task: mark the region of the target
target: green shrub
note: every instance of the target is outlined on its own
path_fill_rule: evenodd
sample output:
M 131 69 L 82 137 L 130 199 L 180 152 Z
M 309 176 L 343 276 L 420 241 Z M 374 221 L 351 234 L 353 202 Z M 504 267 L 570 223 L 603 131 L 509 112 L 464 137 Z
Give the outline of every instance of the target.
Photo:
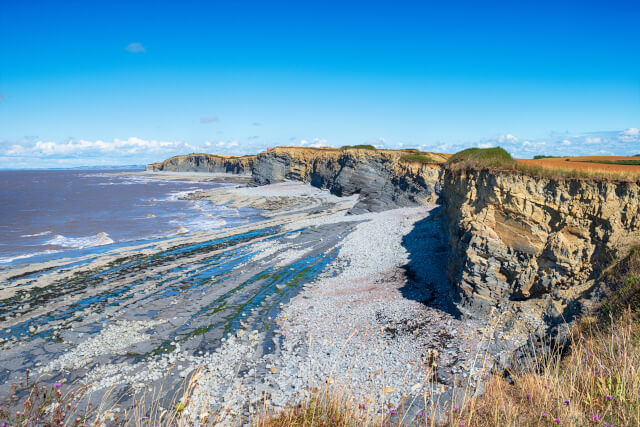
M 432 158 L 427 155 L 415 153 L 416 154 L 409 154 L 401 156 L 400 160 L 404 162 L 408 162 L 429 163 L 437 163 Z
M 513 168 L 516 166 L 516 162 L 507 151 L 500 147 L 483 149 L 479 148 L 471 148 L 460 151 L 449 158 L 447 162 L 450 165 L 458 165 L 462 164 L 470 167 L 485 168 L 489 167 L 494 168 Z
M 537 160 L 541 159 L 554 158 L 562 157 L 563 156 L 559 156 L 543 155 L 536 155 L 532 158 Z
M 351 149 L 359 149 L 376 150 L 376 147 L 372 145 L 366 144 L 362 144 L 360 145 L 356 145 L 348 146 L 350 145 L 343 146 L 340 148 L 344 150 Z
M 640 165 L 640 160 L 634 160 L 628 159 L 630 160 L 585 160 L 581 162 L 586 163 L 603 164 L 622 165 Z

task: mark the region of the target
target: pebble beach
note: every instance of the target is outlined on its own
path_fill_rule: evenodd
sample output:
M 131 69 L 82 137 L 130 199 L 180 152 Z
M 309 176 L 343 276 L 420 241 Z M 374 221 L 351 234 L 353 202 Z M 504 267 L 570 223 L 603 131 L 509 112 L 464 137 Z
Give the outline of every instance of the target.
M 347 214 L 357 201 L 358 195 L 340 198 L 306 184 L 286 182 L 259 187 L 222 188 L 189 194 L 188 198 L 213 201 L 229 208 L 246 207 L 262 210 L 264 220 L 242 227 L 181 235 L 172 240 L 84 259 L 81 266 L 69 268 L 61 261 L 0 271 L 14 286 L 3 289 L 7 297 L 20 301 L 23 311 L 2 317 L 3 342 L 2 361 L 4 381 L 17 380 L 27 366 L 44 377 L 63 373 L 66 381 L 87 384 L 95 401 L 119 411 L 129 411 L 141 394 L 158 394 L 168 407 L 178 401 L 194 425 L 212 421 L 235 426 L 248 422 L 265 404 L 274 412 L 307 398 L 310 390 L 330 386 L 349 391 L 357 404 L 370 408 L 392 408 L 414 401 L 417 415 L 428 394 L 431 399 L 451 392 L 454 387 L 473 387 L 483 343 L 480 325 L 457 319 L 447 294 L 445 265 L 446 249 L 438 207 L 411 207 L 357 215 Z M 50 306 L 55 314 L 44 317 L 32 293 L 45 294 L 51 288 Z M 70 311 L 88 299 L 94 301 L 74 316 L 54 315 Z M 78 281 L 78 286 L 61 286 L 60 277 Z M 28 328 L 27 333 L 11 336 L 11 328 Z

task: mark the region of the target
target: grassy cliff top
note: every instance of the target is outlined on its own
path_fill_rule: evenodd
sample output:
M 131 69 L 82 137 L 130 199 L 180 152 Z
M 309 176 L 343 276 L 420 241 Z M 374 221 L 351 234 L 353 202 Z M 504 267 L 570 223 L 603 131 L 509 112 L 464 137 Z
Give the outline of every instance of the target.
M 293 156 L 310 157 L 317 157 L 330 156 L 335 157 L 343 155 L 346 153 L 352 153 L 358 156 L 370 157 L 381 156 L 397 160 L 408 163 L 423 163 L 444 164 L 449 155 L 444 153 L 422 152 L 416 149 L 390 150 L 392 149 L 378 149 L 369 145 L 356 145 L 352 146 L 344 146 L 340 148 L 324 147 L 277 146 L 268 152 L 287 153 Z
M 490 148 L 471 148 L 463 150 L 449 157 L 446 164 L 452 170 L 473 169 L 489 169 L 497 171 L 508 171 L 522 173 L 532 176 L 554 179 L 582 179 L 632 181 L 640 179 L 640 163 L 637 158 L 618 156 L 562 157 L 538 156 L 533 159 L 514 159 L 507 151 L 500 147 Z

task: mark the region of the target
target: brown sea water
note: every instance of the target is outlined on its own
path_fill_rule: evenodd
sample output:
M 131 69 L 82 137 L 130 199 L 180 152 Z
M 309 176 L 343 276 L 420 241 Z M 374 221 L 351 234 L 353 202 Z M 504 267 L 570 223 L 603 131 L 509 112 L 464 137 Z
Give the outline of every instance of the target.
M 145 239 L 156 238 L 188 232 L 207 230 L 246 223 L 256 216 L 256 212 L 248 209 L 241 210 L 219 206 L 207 201 L 179 200 L 182 196 L 194 191 L 234 185 L 220 182 L 166 181 L 145 176 L 123 175 L 121 170 L 13 170 L 0 172 L 0 265 L 26 263 L 60 254 L 70 250 L 83 250 Z

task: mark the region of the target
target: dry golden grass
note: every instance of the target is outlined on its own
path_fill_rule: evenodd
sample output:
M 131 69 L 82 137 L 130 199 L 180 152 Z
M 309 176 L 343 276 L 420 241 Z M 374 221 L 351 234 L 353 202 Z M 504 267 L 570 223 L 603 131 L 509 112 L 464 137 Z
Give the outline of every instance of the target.
M 620 320 L 604 327 L 590 325 L 575 334 L 569 355 L 563 358 L 553 347 L 538 355 L 535 368 L 511 375 L 511 383 L 500 375 L 491 376 L 481 396 L 469 394 L 462 402 L 441 402 L 450 412 L 439 420 L 431 416 L 434 409 L 428 407 L 423 416 L 411 419 L 404 416 L 401 408 L 395 413 L 368 409 L 354 404 L 352 397 L 341 388 L 315 390 L 307 400 L 282 412 L 273 415 L 268 409 L 252 424 L 258 427 L 313 426 L 334 426 L 338 427 L 395 425 L 446 426 L 542 426 L 546 425 L 583 426 L 589 425 L 624 426 L 640 425 L 640 349 L 638 343 L 640 328 L 632 313 L 627 312 Z
M 634 165 L 624 165 L 600 163 L 592 163 L 599 161 L 639 160 L 638 158 L 617 156 L 590 156 L 586 157 L 570 157 L 535 159 L 517 159 L 518 166 L 519 165 L 531 168 L 539 168 L 550 171 L 568 172 L 572 171 L 597 176 L 624 177 L 636 177 L 640 176 L 640 166 Z

